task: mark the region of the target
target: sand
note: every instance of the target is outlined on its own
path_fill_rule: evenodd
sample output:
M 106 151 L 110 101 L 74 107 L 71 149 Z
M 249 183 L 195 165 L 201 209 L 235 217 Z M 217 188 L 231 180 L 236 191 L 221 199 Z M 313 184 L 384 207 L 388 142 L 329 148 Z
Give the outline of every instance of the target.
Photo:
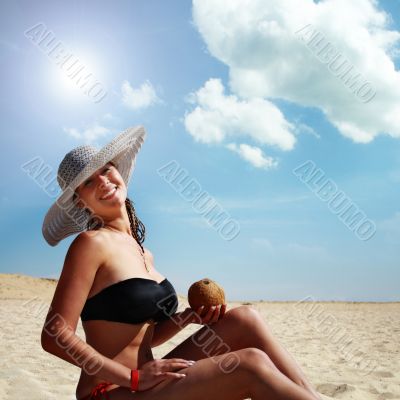
M 400 303 L 365 303 L 304 301 L 300 302 L 228 302 L 228 309 L 245 304 L 252 304 L 261 314 L 279 340 L 300 364 L 310 381 L 322 395 L 322 399 L 371 400 L 400 399 Z M 0 301 L 1 339 L 0 356 L 2 363 L 0 371 L 0 399 L 61 400 L 75 400 L 75 389 L 80 369 L 42 350 L 39 342 L 44 320 L 56 286 L 56 280 L 13 274 L 0 274 Z M 166 343 L 153 349 L 154 358 L 160 358 L 198 329 L 201 325 L 191 324 Z M 186 297 L 179 295 L 180 310 L 187 305 Z M 85 335 L 79 322 L 77 333 L 82 339 Z

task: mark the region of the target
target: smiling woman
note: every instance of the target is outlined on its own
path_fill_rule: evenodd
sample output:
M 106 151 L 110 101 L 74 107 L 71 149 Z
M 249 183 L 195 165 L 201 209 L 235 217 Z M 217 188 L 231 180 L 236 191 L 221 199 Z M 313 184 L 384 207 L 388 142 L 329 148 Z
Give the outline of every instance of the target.
M 144 140 L 145 133 L 142 127 L 128 129 L 99 151 L 91 146 L 81 146 L 70 151 L 61 162 L 58 172 L 58 181 L 64 192 L 46 215 L 43 226 L 43 235 L 50 245 L 55 245 L 72 233 L 79 233 L 68 249 L 64 264 L 42 332 L 41 343 L 44 350 L 82 369 L 75 394 L 78 400 L 119 399 L 195 400 L 202 398 L 214 398 L 217 389 L 219 400 L 259 399 L 284 400 L 313 400 L 318 399 L 296 365 L 276 342 L 259 316 L 247 307 L 239 307 L 225 314 L 226 304 L 195 312 L 189 308 L 177 313 L 178 298 L 172 283 L 156 269 L 150 251 L 142 246 L 145 235 L 144 226 L 137 217 L 131 201 L 127 197 L 128 186 L 136 155 Z M 207 325 L 179 345 L 161 359 L 154 359 L 152 348 L 170 339 L 188 324 L 194 322 Z M 209 325 L 213 325 L 215 335 L 225 343 L 225 354 L 220 354 L 220 347 L 209 349 L 206 357 L 198 344 Z M 87 341 L 82 341 L 75 333 L 80 316 Z M 94 229 L 84 225 L 96 213 L 101 223 Z M 252 328 L 253 335 L 242 335 Z M 268 357 L 274 358 L 276 365 Z
M 96 219 L 96 226 L 88 224 L 88 229 L 97 229 L 106 222 L 104 219 L 104 209 L 110 203 L 120 203 L 120 196 L 125 197 L 125 204 L 128 215 L 130 225 L 131 233 L 140 247 L 143 255 L 144 250 L 142 244 L 145 238 L 145 227 L 137 216 L 133 203 L 127 196 L 127 190 L 123 180 L 115 164 L 110 160 L 106 165 L 97 171 L 80 185 L 76 189 L 73 196 L 73 200 L 78 208 L 83 208 L 90 215 L 103 215 L 102 220 Z
M 86 180 L 77 188 L 75 193 L 81 198 L 85 197 L 85 192 L 91 193 L 86 189 L 93 186 L 93 181 L 96 181 L 98 176 L 99 177 L 105 176 L 104 177 L 106 184 L 114 180 L 119 179 L 117 175 L 117 170 L 115 166 L 112 162 L 108 162 L 105 167 L 101 168 L 101 169 Z M 102 193 L 102 197 L 100 197 L 100 200 L 107 200 L 111 198 L 111 195 L 114 195 L 116 191 L 119 186 L 115 184 L 110 184 L 109 187 L 102 187 L 100 191 L 107 191 L 104 193 Z

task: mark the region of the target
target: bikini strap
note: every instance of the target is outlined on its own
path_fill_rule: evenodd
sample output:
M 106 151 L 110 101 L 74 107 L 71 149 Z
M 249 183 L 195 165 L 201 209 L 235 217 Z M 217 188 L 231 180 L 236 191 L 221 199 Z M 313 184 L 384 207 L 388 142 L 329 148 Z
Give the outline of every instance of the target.
M 108 382 L 102 382 L 100 383 L 92 389 L 89 399 L 97 400 L 101 400 L 105 398 L 105 399 L 109 400 L 109 396 L 107 390 L 105 389 L 113 384 L 114 383 Z M 102 396 L 104 395 L 105 397 Z

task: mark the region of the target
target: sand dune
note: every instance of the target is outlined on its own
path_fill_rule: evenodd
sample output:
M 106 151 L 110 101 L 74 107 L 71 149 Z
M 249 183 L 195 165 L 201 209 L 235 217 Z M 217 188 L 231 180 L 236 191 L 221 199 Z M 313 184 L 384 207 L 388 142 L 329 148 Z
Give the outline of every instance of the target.
M 270 326 L 278 339 L 297 360 L 312 383 L 322 395 L 323 399 L 370 400 L 400 399 L 400 303 L 296 302 L 251 302 Z M 44 321 L 57 281 L 14 274 L 0 274 L 0 300 L 1 342 L 0 355 L 2 362 L 0 373 L 0 399 L 61 400 L 73 400 L 80 369 L 43 351 L 40 344 L 40 336 Z M 159 359 L 201 326 L 194 324 L 186 328 L 164 345 L 153 349 L 154 357 Z M 186 297 L 179 295 L 180 307 L 188 306 Z M 239 306 L 243 302 L 228 302 L 228 309 Z M 80 322 L 77 332 L 80 337 L 85 338 Z

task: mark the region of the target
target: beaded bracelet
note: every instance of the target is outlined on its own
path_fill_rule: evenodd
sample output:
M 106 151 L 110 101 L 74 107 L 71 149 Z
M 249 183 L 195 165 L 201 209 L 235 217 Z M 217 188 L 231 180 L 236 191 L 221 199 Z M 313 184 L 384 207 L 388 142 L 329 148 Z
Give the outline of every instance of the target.
M 137 369 L 133 370 L 131 370 L 131 391 L 138 391 L 139 375 L 139 370 Z

